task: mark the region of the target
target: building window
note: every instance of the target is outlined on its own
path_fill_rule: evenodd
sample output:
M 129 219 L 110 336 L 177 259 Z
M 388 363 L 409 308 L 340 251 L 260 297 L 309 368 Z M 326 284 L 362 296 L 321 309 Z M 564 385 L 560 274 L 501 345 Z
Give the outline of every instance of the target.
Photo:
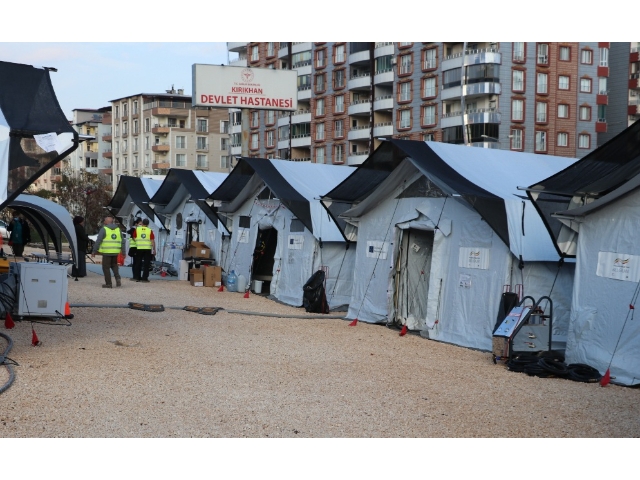
M 147 136 L 145 138 L 145 150 L 148 150 L 150 147 L 150 138 L 151 137 Z
M 324 48 L 316 50 L 315 54 L 316 58 L 316 68 L 321 68 L 326 66 L 326 50 L 327 49 Z
M 182 149 L 186 148 L 186 137 L 184 136 L 176 136 L 176 148 L 178 148 Z
M 536 93 L 541 94 L 547 94 L 548 92 L 548 75 L 545 73 L 537 73 L 537 78 Z
M 136 155 L 133 156 L 132 165 L 132 169 L 138 169 L 138 156 Z
M 607 77 L 599 77 L 598 80 L 598 93 L 601 95 L 606 95 L 608 94 L 607 83 Z
M 133 114 L 136 115 L 139 113 L 138 106 L 138 101 L 133 101 Z
M 524 100 L 518 99 L 512 99 L 512 108 L 511 117 L 512 121 L 524 121 Z
M 545 152 L 547 151 L 547 147 L 546 132 L 539 131 L 535 131 L 535 151 L 538 152 Z
M 424 51 L 423 70 L 432 70 L 437 68 L 437 48 L 432 48 Z
M 275 146 L 275 132 L 274 130 L 270 130 L 266 132 L 266 140 L 267 148 L 271 148 Z
M 586 134 L 580 134 L 578 140 L 578 147 L 587 149 L 590 148 L 590 135 Z
M 524 87 L 524 71 L 520 70 L 512 70 L 512 90 L 516 92 L 523 92 L 525 88 Z
M 334 113 L 343 113 L 344 111 L 344 95 L 337 95 L 339 96 L 335 96 Z
M 345 62 L 345 45 L 336 45 L 334 48 L 334 63 L 336 64 Z
M 185 167 L 186 165 L 186 154 L 176 154 L 176 166 L 179 167 Z
M 562 46 L 560 47 L 559 48 L 559 60 L 562 61 L 570 61 L 570 47 L 566 46 Z
M 119 153 L 119 141 L 116 141 L 114 147 L 114 149 L 115 153 Z
M 119 136 L 119 124 L 116 124 L 115 127 L 115 135 L 116 137 Z
M 581 49 L 581 63 L 584 64 L 589 64 L 589 65 L 593 63 L 593 54 L 592 50 L 587 49 L 583 49 L 582 51 Z
M 145 132 L 149 132 L 150 130 L 150 118 L 145 118 L 144 123 L 145 127 Z
M 547 103 L 545 102 L 537 102 L 536 105 L 536 122 L 539 123 L 547 123 Z
M 123 140 L 123 153 L 127 153 L 128 149 L 128 142 L 125 138 L 125 140 Z
M 275 47 L 274 42 L 268 42 L 267 45 L 267 57 L 271 57 L 275 56 Z
M 548 63 L 548 55 L 549 45 L 540 43 L 541 44 L 537 44 L 537 64 L 547 65 Z
M 133 142 L 133 151 L 136 152 L 138 151 L 138 138 L 136 137 L 134 137 Z
M 609 49 L 607 48 L 600 48 L 600 60 L 599 65 L 602 67 L 608 67 L 608 61 Z
M 569 105 L 565 104 L 559 104 L 557 114 L 558 118 L 568 118 L 569 116 Z
M 207 155 L 202 154 L 198 154 L 196 158 L 196 168 L 203 169 L 208 169 L 208 166 Z
M 598 105 L 597 108 L 597 121 L 600 122 L 606 122 L 606 112 L 607 106 L 605 105 Z
M 273 110 L 268 110 L 266 114 L 266 123 L 267 125 L 271 125 L 275 124 L 275 111 Z
M 114 118 L 119 118 L 119 107 L 117 104 L 115 107 Z
M 122 105 L 123 117 L 127 117 L 128 115 L 128 103 L 123 103 Z
M 335 138 L 339 138 L 344 137 L 344 121 L 342 120 L 338 120 L 334 122 L 334 136 Z
M 399 128 L 404 129 L 411 128 L 411 110 L 407 109 L 408 110 L 401 110 L 399 113 Z
M 252 46 L 251 49 L 250 61 L 254 62 L 259 60 L 259 46 L 255 45 L 257 46 Z
M 432 98 L 436 97 L 437 93 L 437 77 L 432 77 L 423 79 L 423 98 Z
M 579 119 L 582 121 L 590 121 L 591 119 L 591 107 L 589 106 L 581 106 L 579 112 Z
M 426 133 L 422 135 L 422 140 L 426 142 L 429 141 L 435 141 L 435 135 L 432 133 Z
M 412 96 L 412 92 L 411 85 L 412 87 L 412 82 L 404 82 L 399 84 L 399 96 L 398 101 L 400 102 L 404 102 L 411 101 Z
M 315 140 L 324 140 L 325 138 L 325 124 L 323 123 L 320 123 L 316 124 L 316 133 Z
M 250 127 L 253 128 L 257 128 L 259 125 L 259 113 L 258 111 L 254 111 L 250 113 Z
M 429 105 L 423 107 L 423 120 L 422 124 L 425 126 L 431 126 L 437 123 L 437 105 Z
M 139 133 L 139 123 L 137 119 L 133 121 L 133 134 L 136 135 Z
M 255 133 L 251 134 L 251 146 L 250 148 L 255 150 L 259 148 L 259 135 L 258 133 Z
M 316 116 L 321 116 L 325 115 L 325 99 L 323 98 L 319 98 L 321 99 L 316 99 Z
M 584 78 L 580 79 L 580 92 L 589 93 L 591 93 L 592 87 L 592 82 L 590 78 Z
M 567 147 L 568 145 L 568 133 L 558 133 L 557 138 L 557 146 L 560 147 Z
M 128 133 L 128 122 L 126 121 L 125 120 L 122 124 L 122 131 L 123 135 L 127 135 Z
M 229 132 L 229 121 L 220 121 L 220 124 L 219 133 L 228 134 Z
M 150 154 L 145 154 L 145 161 L 144 168 L 150 168 Z
M 410 54 L 406 54 L 408 55 L 404 55 L 400 56 L 399 69 L 399 74 L 402 75 L 408 74 L 412 73 L 413 62 L 412 61 L 412 55 Z
M 324 164 L 325 162 L 325 147 L 319 147 L 315 149 L 315 159 L 316 163 L 319 163 Z
M 197 132 L 206 133 L 208 130 L 208 126 L 207 119 L 198 119 L 197 122 Z
M 128 159 L 125 155 L 125 157 L 123 157 L 123 170 L 128 170 Z
M 334 87 L 335 89 L 342 88 L 345 86 L 345 72 L 344 68 L 339 70 L 335 70 L 333 73 L 333 77 Z
M 511 149 L 514 150 L 522 150 L 523 148 L 523 130 L 519 129 L 512 129 L 511 132 Z
M 334 163 L 344 163 L 344 145 L 340 144 L 336 144 L 338 145 L 334 145 Z
M 513 42 L 513 47 L 512 60 L 515 62 L 523 62 L 526 60 L 525 49 L 525 42 Z
M 199 150 L 205 150 L 208 148 L 207 145 L 207 137 L 202 136 L 198 136 L 197 139 L 197 147 L 195 147 Z
M 317 74 L 315 78 L 316 82 L 315 83 L 315 90 L 317 93 L 322 92 L 324 92 L 326 88 L 325 75 L 327 75 L 323 73 L 321 74 Z
M 228 138 L 221 138 L 220 141 L 220 148 L 223 152 L 224 151 L 228 149 Z
M 562 75 L 558 77 L 558 88 L 561 90 L 569 90 L 569 77 L 567 76 Z
M 222 156 L 220 156 L 220 168 L 223 169 L 229 169 L 230 167 L 229 159 L 230 157 L 226 155 Z

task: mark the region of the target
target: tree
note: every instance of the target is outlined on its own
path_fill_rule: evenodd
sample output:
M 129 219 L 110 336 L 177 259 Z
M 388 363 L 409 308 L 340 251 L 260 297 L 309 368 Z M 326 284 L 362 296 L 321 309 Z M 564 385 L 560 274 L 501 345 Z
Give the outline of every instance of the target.
M 79 215 L 85 217 L 85 228 L 89 234 L 97 232 L 101 225 L 105 212 L 104 207 L 111 201 L 111 186 L 106 175 L 87 172 L 81 169 L 75 177 L 70 168 L 65 168 L 61 173 L 61 180 L 57 185 L 54 201 L 65 207 L 73 217 Z

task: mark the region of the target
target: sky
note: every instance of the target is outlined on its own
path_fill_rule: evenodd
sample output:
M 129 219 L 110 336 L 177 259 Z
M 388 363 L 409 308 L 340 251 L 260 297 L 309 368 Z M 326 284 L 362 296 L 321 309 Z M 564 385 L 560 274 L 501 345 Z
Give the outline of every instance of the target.
M 44 42 L 32 43 L 10 42 L 0 42 L 0 60 L 4 61 L 56 68 L 58 72 L 51 72 L 50 77 L 62 110 L 68 119 L 73 119 L 72 110 L 78 108 L 96 109 L 110 105 L 110 100 L 140 93 L 163 93 L 173 87 L 183 89 L 186 95 L 192 94 L 192 67 L 193 63 L 214 64 L 228 64 L 226 42 L 168 43 L 146 43 L 138 42 L 116 43 Z

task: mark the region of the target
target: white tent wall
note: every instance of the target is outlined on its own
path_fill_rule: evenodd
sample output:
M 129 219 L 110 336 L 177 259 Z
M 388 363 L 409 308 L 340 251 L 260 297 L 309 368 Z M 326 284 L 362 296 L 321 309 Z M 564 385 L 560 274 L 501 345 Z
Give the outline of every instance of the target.
M 349 304 L 351 300 L 351 295 L 353 288 L 353 281 L 355 269 L 356 247 L 355 243 L 350 244 L 348 250 L 346 242 L 324 242 L 321 249 L 318 243 L 312 273 L 322 268 L 324 269 L 326 274 L 325 281 L 326 288 L 325 291 L 328 305 L 331 309 Z M 309 279 L 310 275 L 303 284 Z
M 640 322 L 633 318 L 635 312 L 629 306 L 635 302 L 639 282 L 640 245 L 637 234 L 640 229 L 640 191 L 636 191 L 586 216 L 580 226 L 571 314 L 566 351 L 566 363 L 585 363 L 604 373 L 611 362 L 610 371 L 615 382 L 627 385 L 636 385 L 640 383 Z M 629 280 L 618 279 L 624 276 Z

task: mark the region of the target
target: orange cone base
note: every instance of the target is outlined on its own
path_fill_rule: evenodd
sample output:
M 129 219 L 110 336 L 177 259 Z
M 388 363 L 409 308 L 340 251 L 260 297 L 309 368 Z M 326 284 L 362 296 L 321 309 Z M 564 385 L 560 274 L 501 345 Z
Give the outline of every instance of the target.
M 600 382 L 600 386 L 603 387 L 607 386 L 610 382 L 610 371 L 611 370 L 607 369 L 604 375 L 601 379 Z
M 65 310 L 64 315 L 67 316 L 71 314 L 70 309 L 69 303 L 67 301 L 65 304 Z
M 405 325 L 404 324 L 399 334 L 399 336 L 403 336 L 406 335 L 407 331 L 408 331 L 408 327 Z
M 353 320 L 348 326 L 357 326 L 358 319 L 357 318 Z
M 6 313 L 5 322 L 5 328 L 7 329 L 11 329 L 15 327 L 15 323 L 12 318 L 12 317 L 9 312 Z
M 223 292 L 224 291 L 224 287 L 222 284 L 217 291 L 219 292 Z
M 249 295 L 249 291 L 246 291 L 244 295 L 244 298 L 250 298 Z
M 33 346 L 37 346 L 41 345 L 41 342 L 40 342 L 34 329 L 32 327 L 32 344 Z

